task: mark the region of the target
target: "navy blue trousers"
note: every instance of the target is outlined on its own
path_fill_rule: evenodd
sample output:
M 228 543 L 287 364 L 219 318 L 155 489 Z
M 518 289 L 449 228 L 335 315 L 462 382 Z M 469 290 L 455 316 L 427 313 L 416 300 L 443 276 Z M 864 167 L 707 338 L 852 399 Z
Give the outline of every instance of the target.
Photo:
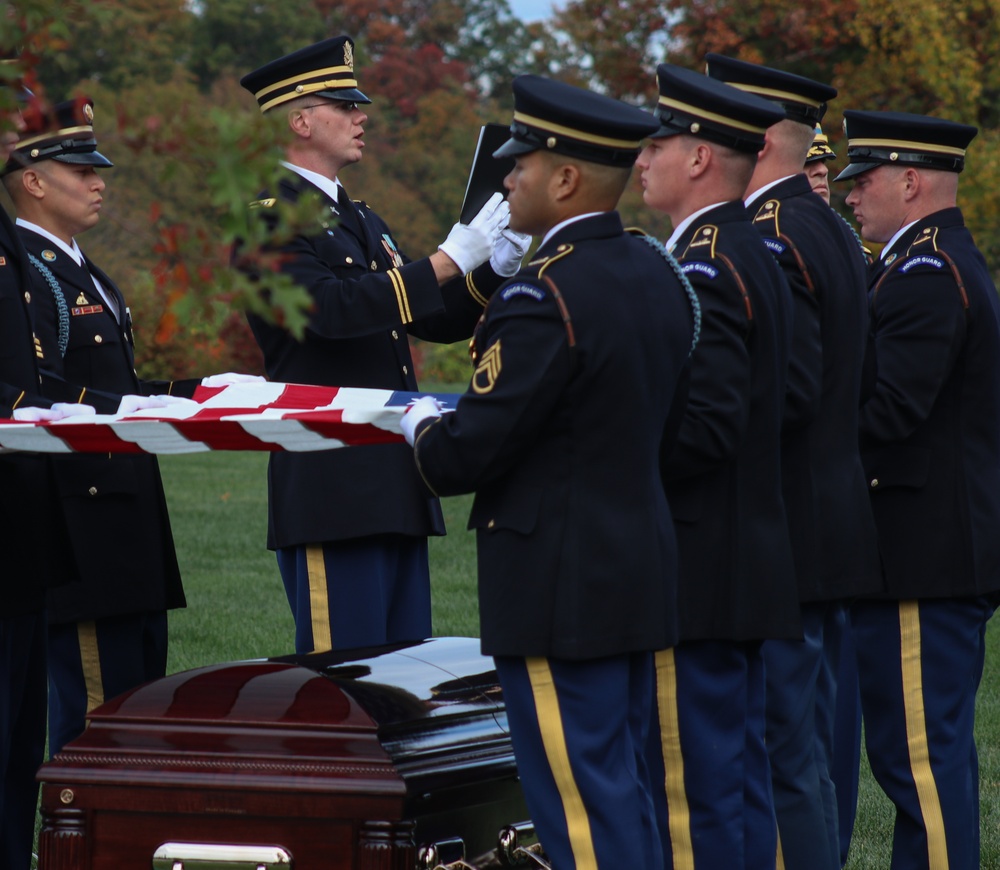
M 8 870 L 26 870 L 30 867 L 38 791 L 35 775 L 43 760 L 45 739 L 46 681 L 46 618 L 43 612 L 0 618 L 0 866 Z
M 85 728 L 87 714 L 102 703 L 140 685 L 165 675 L 167 659 L 167 616 L 165 610 L 156 612 L 109 617 L 91 621 L 50 625 L 49 630 L 49 752 L 52 757 L 68 742 L 81 734 Z
M 836 689 L 833 711 L 822 710 L 821 715 L 832 719 L 832 723 L 826 722 L 819 727 L 832 730 L 832 756 L 829 761 L 829 769 L 836 793 L 839 851 L 841 867 L 847 863 L 857 808 L 858 799 L 862 718 L 856 656 L 849 607 L 841 607 L 830 613 L 824 635 L 826 652 L 824 671 L 831 673 Z M 820 692 L 821 699 L 829 693 Z
M 852 608 L 851 617 L 855 638 L 867 753 L 875 779 L 896 807 L 891 870 L 980 870 L 978 757 L 973 734 L 976 693 L 983 673 L 986 625 L 994 606 L 983 597 L 972 598 L 857 602 Z
M 514 751 L 526 801 L 540 841 L 554 868 L 561 870 L 622 870 L 628 868 L 659 870 L 663 867 L 643 751 L 648 736 L 652 713 L 652 655 L 646 652 L 584 661 L 571 661 L 542 658 L 496 657 L 496 668 L 503 692 Z
M 300 654 L 316 651 L 365 647 L 428 638 L 432 632 L 427 538 L 385 535 L 279 549 L 277 555 L 279 569 L 296 626 L 295 651 Z
M 759 643 L 711 641 L 687 642 L 656 654 L 657 723 L 647 747 L 658 824 L 666 868 L 684 870 L 773 870 L 776 862 L 777 838 L 767 753 L 765 746 L 765 676 Z
M 835 707 L 836 687 L 828 658 L 826 630 L 831 612 L 843 608 L 839 603 L 815 603 L 802 605 L 803 641 L 767 640 L 762 647 L 766 673 L 767 697 L 766 735 L 780 845 L 779 867 L 789 870 L 838 870 L 841 866 L 835 789 L 829 771 L 833 739 L 833 712 Z

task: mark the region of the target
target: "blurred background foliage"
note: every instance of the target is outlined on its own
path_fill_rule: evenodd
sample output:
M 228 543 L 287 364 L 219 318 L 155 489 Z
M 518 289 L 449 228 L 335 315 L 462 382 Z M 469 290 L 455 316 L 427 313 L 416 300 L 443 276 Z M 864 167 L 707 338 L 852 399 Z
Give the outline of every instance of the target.
M 366 159 L 343 174 L 348 189 L 385 216 L 407 254 L 419 258 L 434 249 L 458 215 L 479 126 L 488 121 L 507 123 L 511 113 L 510 80 L 519 73 L 534 72 L 559 77 L 647 107 L 656 102 L 654 67 L 665 60 L 701 70 L 705 52 L 717 51 L 831 82 L 841 91 L 823 122 L 843 165 L 842 108 L 886 109 L 934 114 L 980 126 L 960 189 L 966 218 L 995 273 L 1000 265 L 1000 234 L 996 230 L 1000 190 L 1000 67 L 992 57 L 1000 38 L 1000 0 L 760 0 L 752 5 L 733 0 L 557 0 L 551 20 L 522 23 L 504 0 L 291 0 L 279 4 L 245 0 L 24 0 L 6 5 L 0 20 L 0 42 L 41 98 L 56 101 L 84 93 L 94 98 L 100 150 L 112 159 L 101 222 L 80 241 L 89 254 L 117 280 L 129 299 L 136 327 L 140 375 L 177 377 L 233 368 L 260 371 L 260 357 L 245 325 L 244 308 L 263 309 L 293 327 L 301 323 L 305 296 L 290 284 L 269 280 L 268 298 L 230 265 L 230 250 L 237 237 L 253 246 L 262 222 L 250 220 L 247 204 L 275 178 L 276 149 L 251 96 L 237 84 L 242 74 L 286 52 L 337 33 L 354 37 L 360 87 L 374 100 L 366 130 Z M 468 371 L 465 344 L 435 349 L 415 344 L 422 377 L 463 381 Z M 640 191 L 632 188 L 621 203 L 625 221 L 663 237 L 671 230 L 665 218 L 644 209 Z M 306 211 L 283 216 L 288 233 L 311 219 Z M 835 206 L 842 208 L 847 189 L 835 190 Z

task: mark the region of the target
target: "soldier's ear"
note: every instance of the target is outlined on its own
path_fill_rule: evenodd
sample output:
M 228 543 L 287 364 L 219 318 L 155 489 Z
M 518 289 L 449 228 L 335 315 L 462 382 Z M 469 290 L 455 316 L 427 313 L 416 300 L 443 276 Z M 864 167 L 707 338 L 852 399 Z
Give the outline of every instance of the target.
M 23 192 L 29 196 L 36 199 L 44 199 L 45 191 L 44 175 L 32 167 L 28 167 L 21 171 L 20 186 Z

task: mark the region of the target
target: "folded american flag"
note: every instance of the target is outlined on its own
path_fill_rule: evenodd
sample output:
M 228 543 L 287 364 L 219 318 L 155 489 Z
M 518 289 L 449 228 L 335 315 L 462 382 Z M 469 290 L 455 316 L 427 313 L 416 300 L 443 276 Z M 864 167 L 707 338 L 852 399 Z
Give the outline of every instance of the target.
M 49 453 L 94 452 L 172 454 L 219 450 L 312 451 L 362 445 L 404 442 L 398 423 L 410 400 L 427 393 L 260 382 L 236 384 L 218 388 L 198 387 L 193 397 L 195 404 L 187 402 L 120 415 L 73 416 L 60 421 L 33 424 L 0 419 L 0 449 Z M 453 409 L 458 398 L 456 394 L 435 394 L 445 407 Z

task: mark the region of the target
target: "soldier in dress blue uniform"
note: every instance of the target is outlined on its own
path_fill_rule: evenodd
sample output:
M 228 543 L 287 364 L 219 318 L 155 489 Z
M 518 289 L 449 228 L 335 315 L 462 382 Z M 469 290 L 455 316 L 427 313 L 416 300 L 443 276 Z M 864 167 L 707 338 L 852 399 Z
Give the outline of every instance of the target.
M 61 568 L 69 557 L 69 543 L 60 514 L 54 511 L 55 493 L 49 457 L 5 454 L 0 457 L 0 534 L 6 543 L 0 609 L 0 866 L 14 870 L 26 870 L 30 867 L 38 789 L 35 774 L 43 759 L 46 729 L 46 586 L 66 577 Z M 0 386 L 0 416 L 34 419 L 34 412 L 52 407 L 52 401 L 42 396 L 30 316 L 31 297 L 25 255 L 6 211 L 0 209 Z M 19 138 L 12 128 L 0 133 L 0 161 L 6 161 Z M 17 126 L 23 135 L 32 135 L 16 111 L 4 123 Z M 45 410 L 45 419 L 60 419 L 59 410 Z
M 870 278 L 871 354 L 877 370 L 874 390 L 861 409 L 860 444 L 888 587 L 883 595 L 856 602 L 851 615 L 857 649 L 867 752 L 875 778 L 896 806 L 892 867 L 968 869 L 979 868 L 978 762 L 973 733 L 974 707 L 984 661 L 986 626 L 1000 591 L 1000 351 L 1000 307 L 994 283 L 957 206 L 958 176 L 977 128 L 925 115 L 846 110 L 849 165 L 836 179 L 855 181 L 846 203 L 852 206 L 864 240 L 886 244 Z
M 79 455 L 56 459 L 57 510 L 70 535 L 72 557 L 63 568 L 72 582 L 49 594 L 49 746 L 53 755 L 84 729 L 86 713 L 105 700 L 166 673 L 167 610 L 185 604 L 156 457 L 145 455 Z M 93 132 L 93 102 L 83 97 L 56 105 L 43 131 L 23 138 L 4 168 L 4 183 L 14 202 L 20 240 L 26 250 L 42 392 L 51 399 L 88 402 L 105 412 L 161 406 L 169 400 L 151 394 L 191 395 L 199 381 L 139 381 L 135 372 L 130 315 L 124 297 L 113 281 L 83 254 L 74 237 L 98 223 L 105 184 L 96 170 L 113 165 L 98 151 Z
M 281 249 L 288 255 L 282 267 L 309 291 L 315 304 L 302 339 L 252 314 L 248 317 L 270 377 L 277 381 L 411 391 L 418 389 L 407 334 L 442 343 L 468 339 L 492 291 L 518 268 L 528 240 L 510 233 L 498 234 L 506 222 L 506 205 L 498 194 L 468 226 L 458 225 L 433 255 L 413 262 L 403 256 L 388 226 L 366 203 L 351 201 L 339 178 L 341 170 L 362 158 L 367 98 L 357 87 L 352 40 L 340 35 L 284 56 L 245 76 L 240 83 L 255 96 L 262 112 L 282 123 L 288 176 L 276 194 L 289 202 L 318 191 L 329 209 L 330 219 L 310 235 L 300 235 Z M 440 507 L 419 478 L 406 445 L 395 444 L 309 454 L 272 454 L 268 472 L 269 502 L 268 547 L 274 549 L 296 625 L 296 651 L 357 647 L 424 638 L 431 634 L 427 536 L 445 534 Z M 258 204 L 268 208 L 276 199 L 266 195 Z
M 858 410 L 867 333 L 866 259 L 859 239 L 847 223 L 814 194 L 803 169 L 818 124 L 837 90 L 825 84 L 783 71 L 712 54 L 707 56 L 709 75 L 780 106 L 784 118 L 769 129 L 746 197 L 749 213 L 787 277 L 794 301 L 794 335 L 786 416 L 782 431 L 782 486 L 790 527 L 804 630 L 803 641 L 769 641 L 763 648 L 767 677 L 768 745 L 781 852 L 786 869 L 839 870 L 841 863 L 837 800 L 830 770 L 837 688 L 835 679 L 846 629 L 846 611 L 851 598 L 883 589 L 875 532 L 857 442 Z
M 474 337 L 475 373 L 455 412 L 441 418 L 431 398 L 422 398 L 402 420 L 423 479 L 439 495 L 476 491 L 469 527 L 477 529 L 479 604 L 483 653 L 495 656 L 522 784 L 541 841 L 555 868 L 662 868 L 662 858 L 642 751 L 652 715 L 652 652 L 675 642 L 676 549 L 670 514 L 657 471 L 661 449 L 669 449 L 683 405 L 682 389 L 693 338 L 693 301 L 672 258 L 650 238 L 625 231 L 615 209 L 644 136 L 658 128 L 652 115 L 603 96 L 537 76 L 520 76 L 513 83 L 515 108 L 510 140 L 495 153 L 516 159 L 508 179 L 511 228 L 543 237 L 535 258 L 492 297 Z
M 674 650 L 658 653 L 659 727 L 650 749 L 650 765 L 659 772 L 658 817 L 668 866 L 705 868 L 766 868 L 775 866 L 776 840 L 764 736 L 764 674 L 760 646 L 765 638 L 801 638 L 790 542 L 780 486 L 780 432 L 792 326 L 788 284 L 750 221 L 742 200 L 767 128 L 783 116 L 772 104 L 694 72 L 664 63 L 657 68 L 659 129 L 638 159 L 646 205 L 669 214 L 675 229 L 667 243 L 697 292 L 702 308 L 702 338 L 692 358 L 690 391 L 677 443 L 662 465 L 663 480 L 674 521 L 680 557 L 679 622 L 681 641 Z

